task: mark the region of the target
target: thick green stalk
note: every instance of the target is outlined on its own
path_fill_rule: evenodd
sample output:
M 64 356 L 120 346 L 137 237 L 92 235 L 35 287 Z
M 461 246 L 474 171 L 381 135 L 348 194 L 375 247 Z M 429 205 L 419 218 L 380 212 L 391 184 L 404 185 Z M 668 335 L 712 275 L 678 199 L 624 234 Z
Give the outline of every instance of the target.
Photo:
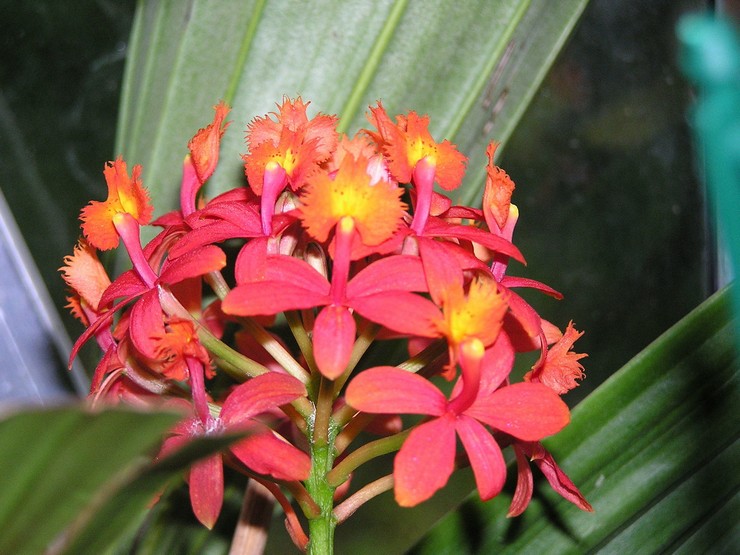
M 334 487 L 330 486 L 326 477 L 332 466 L 334 457 L 333 450 L 333 440 L 327 443 L 321 442 L 312 442 L 311 448 L 312 466 L 310 476 L 306 483 L 306 489 L 320 509 L 319 515 L 315 518 L 309 518 L 309 543 L 307 549 L 308 555 L 333 555 L 334 533 L 336 525 L 336 518 L 333 511 L 334 507 Z

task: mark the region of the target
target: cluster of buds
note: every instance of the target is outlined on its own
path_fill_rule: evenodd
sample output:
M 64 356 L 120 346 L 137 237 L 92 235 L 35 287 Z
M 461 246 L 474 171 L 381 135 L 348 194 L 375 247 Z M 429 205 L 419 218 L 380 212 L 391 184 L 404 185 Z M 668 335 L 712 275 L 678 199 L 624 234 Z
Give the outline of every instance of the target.
M 569 423 L 569 409 L 559 396 L 576 386 L 584 373 L 572 343 L 581 335 L 570 322 L 564 332 L 542 318 L 515 290 L 525 286 L 559 299 L 560 293 L 535 280 L 507 275 L 510 260 L 525 262 L 511 240 L 519 212 L 510 199 L 515 184 L 494 162 L 495 143 L 488 147 L 487 179 L 481 209 L 455 205 L 433 185 L 450 192 L 461 184 L 467 159 L 449 141 L 435 142 L 428 129 L 429 118 L 412 112 L 391 119 L 380 102 L 367 113 L 371 126 L 351 138 L 336 133 L 337 117 L 321 114 L 309 119 L 304 101 L 285 98 L 275 113 L 254 119 L 248 126 L 245 171 L 248 183 L 206 201 L 199 192 L 216 168 L 229 107 L 217 104 L 213 121 L 191 139 L 183 170 L 179 209 L 151 222 L 152 208 L 137 165 L 130 175 L 122 158 L 106 164 L 107 201 L 92 202 L 81 211 L 83 237 L 61 271 L 72 291 L 69 308 L 87 328 L 75 344 L 72 356 L 93 336 L 104 353 L 92 377 L 91 399 L 150 405 L 164 397 L 188 414 L 165 441 L 161 453 L 167 453 L 195 437 L 237 432 L 244 436 L 226 451 L 194 463 L 187 476 L 193 511 L 202 524 L 212 528 L 222 508 L 224 462 L 266 486 L 285 510 L 287 528 L 298 547 L 305 548 L 321 525 L 331 530 L 370 498 L 392 488 L 400 506 L 411 507 L 431 498 L 457 468 L 471 466 L 481 499 L 493 499 L 503 488 L 507 471 L 502 449 L 511 445 L 517 460 L 517 484 L 508 515 L 519 515 L 532 499 L 532 461 L 558 493 L 585 511 L 592 508 L 539 442 Z M 392 474 L 355 489 L 348 482 L 360 464 L 394 452 Z M 133 266 L 111 281 L 96 252 L 115 248 L 122 242 Z M 518 352 L 539 352 L 532 369 L 516 384 L 510 375 Z M 143 247 L 140 229 L 149 224 L 162 230 Z M 370 347 L 389 364 L 369 367 L 365 355 Z M 309 522 L 310 539 L 303 529 L 291 496 Z

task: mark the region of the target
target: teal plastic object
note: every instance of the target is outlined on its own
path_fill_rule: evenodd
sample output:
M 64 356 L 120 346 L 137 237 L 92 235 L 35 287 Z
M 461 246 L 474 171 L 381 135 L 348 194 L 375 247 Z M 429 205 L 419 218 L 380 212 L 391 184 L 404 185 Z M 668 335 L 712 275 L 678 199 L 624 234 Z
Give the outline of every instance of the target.
M 734 278 L 733 297 L 736 314 L 740 315 L 740 288 L 737 283 L 740 272 L 740 37 L 737 27 L 730 21 L 709 14 L 684 16 L 678 26 L 678 36 L 681 43 L 680 63 L 684 72 L 698 87 L 698 98 L 692 114 L 692 120 L 705 171 L 708 193 L 724 237 Z M 740 350 L 740 322 L 736 326 L 737 345 Z

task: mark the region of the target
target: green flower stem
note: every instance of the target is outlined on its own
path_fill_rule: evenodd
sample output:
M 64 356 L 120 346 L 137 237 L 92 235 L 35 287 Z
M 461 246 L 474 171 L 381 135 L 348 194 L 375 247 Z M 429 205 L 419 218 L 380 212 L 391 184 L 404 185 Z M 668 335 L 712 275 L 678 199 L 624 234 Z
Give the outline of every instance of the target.
M 306 552 L 310 555 L 333 555 L 334 532 L 336 525 L 336 520 L 333 510 L 333 499 L 335 488 L 328 483 L 327 474 L 332 466 L 334 458 L 331 442 L 324 443 L 312 442 L 310 450 L 312 462 L 311 473 L 306 483 L 306 489 L 318 506 L 320 511 L 318 516 L 314 518 L 309 518 L 309 541 Z
M 308 383 L 308 373 L 266 330 L 252 319 L 248 318 L 241 318 L 240 321 L 246 331 L 250 333 L 268 352 L 286 371 L 304 383 Z M 214 271 L 205 276 L 206 281 L 220 299 L 223 300 L 230 290 L 220 271 Z
M 309 374 L 273 336 L 263 327 L 251 318 L 240 318 L 239 323 L 243 326 L 244 330 L 251 334 L 275 360 L 279 364 L 291 375 L 305 384 L 309 382 Z
M 393 488 L 394 484 L 393 474 L 382 477 L 364 486 L 348 498 L 335 508 L 334 513 L 337 523 L 340 524 L 348 518 L 362 505 L 374 497 L 387 491 Z
M 319 517 L 321 513 L 321 509 L 308 492 L 306 488 L 299 482 L 281 482 L 282 486 L 287 490 L 298 504 L 305 516 L 310 519 Z
M 336 487 L 345 482 L 348 478 L 351 472 L 366 462 L 379 456 L 395 451 L 399 449 L 410 432 L 410 429 L 397 434 L 367 443 L 350 454 L 333 468 L 326 477 L 327 481 L 331 486 Z
M 448 351 L 448 346 L 446 342 L 442 340 L 438 340 L 433 342 L 418 354 L 397 366 L 399 368 L 414 373 L 418 373 L 423 370 L 429 370 L 436 367 L 441 362 Z
M 312 440 L 314 444 L 321 446 L 329 444 L 329 429 L 332 405 L 334 400 L 332 395 L 333 387 L 331 381 L 323 377 L 320 380 L 319 392 L 316 404 L 316 413 Z
M 344 404 L 333 413 L 332 418 L 337 425 L 339 429 L 343 430 L 342 433 L 344 433 L 345 426 L 349 424 L 358 415 L 358 411 L 349 405 Z
M 221 362 L 221 367 L 232 377 L 240 382 L 242 382 L 249 378 L 254 377 L 269 372 L 268 368 L 238 352 L 217 338 L 208 330 L 204 326 L 200 326 L 198 330 L 198 337 L 201 343 L 217 360 Z
M 359 413 L 347 405 L 337 411 L 333 418 L 341 431 L 335 442 L 335 448 L 337 455 L 341 454 L 351 443 L 366 427 L 377 416 L 369 413 Z M 346 417 L 348 412 L 353 413 L 348 420 Z
M 223 300 L 230 290 L 230 287 L 229 287 L 220 271 L 213 271 L 204 276 L 205 281 L 206 281 L 220 300 Z
M 190 314 L 167 288 L 158 285 L 158 294 L 161 307 L 168 315 L 188 319 L 195 325 L 200 342 L 212 355 L 224 363 L 223 369 L 237 380 L 242 382 L 249 378 L 268 372 L 268 368 L 234 350 L 212 334 L 208 328 Z
M 308 334 L 301 318 L 300 312 L 296 311 L 285 311 L 285 316 L 292 333 L 297 343 L 299 348 L 305 359 L 308 366 L 312 373 L 318 373 L 318 369 L 315 362 L 313 354 L 313 348 L 311 339 Z

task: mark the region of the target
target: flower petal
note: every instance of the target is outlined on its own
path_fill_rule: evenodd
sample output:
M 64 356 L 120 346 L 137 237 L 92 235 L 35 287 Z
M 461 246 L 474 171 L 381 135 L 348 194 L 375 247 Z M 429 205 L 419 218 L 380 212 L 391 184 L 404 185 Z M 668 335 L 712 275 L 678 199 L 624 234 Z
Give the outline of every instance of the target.
M 263 281 L 259 282 L 244 283 L 233 288 L 222 301 L 222 311 L 227 314 L 246 316 L 263 315 L 272 315 L 286 310 L 307 309 L 327 304 L 329 300 L 328 296 L 284 281 Z
M 353 317 L 347 308 L 343 306 L 332 305 L 322 309 L 315 321 L 313 333 L 313 352 L 316 363 L 321 374 L 332 380 L 338 378 L 346 369 L 351 356 L 356 334 L 356 325 Z
M 365 318 L 399 333 L 427 337 L 438 337 L 439 335 L 434 324 L 435 320 L 440 318 L 439 309 L 429 300 L 419 295 L 402 291 L 388 291 L 382 293 L 349 299 L 349 305 Z
M 563 294 L 547 285 L 538 281 L 522 277 L 504 276 L 501 281 L 501 284 L 508 288 L 517 287 L 526 287 L 536 289 L 559 300 L 563 298 Z
M 233 445 L 230 450 L 239 460 L 252 470 L 260 474 L 267 474 L 279 480 L 286 480 L 291 481 L 308 479 L 310 473 L 311 461 L 308 455 L 294 446 L 274 436 L 271 432 L 257 434 L 247 438 Z
M 191 467 L 189 475 L 189 487 L 191 504 L 194 514 L 201 523 L 209 529 L 212 529 L 220 513 L 223 501 L 223 468 L 221 455 L 217 454 L 197 462 Z
M 446 295 L 447 290 L 451 287 L 459 289 L 463 288 L 463 272 L 462 268 L 453 257 L 451 257 L 444 243 L 437 241 L 421 238 L 418 242 L 420 256 L 423 263 L 424 272 L 431 296 L 436 304 L 441 305 Z
M 445 396 L 430 382 L 418 375 L 397 368 L 385 366 L 372 368 L 359 373 L 348 385 L 345 396 L 346 402 L 356 409 L 364 412 L 384 414 L 421 414 L 439 416 L 445 412 L 447 403 Z
M 225 401 L 221 413 L 221 418 L 225 425 L 229 427 L 247 423 L 252 417 L 274 407 L 289 403 L 297 398 L 306 394 L 305 386 L 298 380 L 290 375 L 270 372 L 256 377 L 236 387 L 229 395 Z
M 422 266 L 418 257 L 406 255 L 395 255 L 377 260 L 356 274 L 348 283 L 346 293 L 348 298 L 370 295 L 386 291 L 426 291 L 427 287 Z
M 450 224 L 438 218 L 430 218 L 424 230 L 425 237 L 451 237 L 471 241 L 479 244 L 497 253 L 506 255 L 522 263 L 526 263 L 519 249 L 509 241 L 499 236 L 473 226 Z
M 593 508 L 566 474 L 560 468 L 555 461 L 552 455 L 539 444 L 535 444 L 534 448 L 534 452 L 530 455 L 535 463 L 543 473 L 553 489 L 561 496 L 575 505 L 582 510 L 592 512 Z
M 204 275 L 212 271 L 216 271 L 222 269 L 226 264 L 226 254 L 219 248 L 212 245 L 207 245 L 190 251 L 175 259 L 169 260 L 165 265 L 160 275 L 160 281 L 164 283 L 171 284 L 179 282 L 185 279 Z
M 422 424 L 413 430 L 394 459 L 394 484 L 395 498 L 399 505 L 405 507 L 412 507 L 428 499 L 438 490 L 446 484 L 454 468 L 456 445 L 454 415 L 448 414 Z
M 150 289 L 132 306 L 129 327 L 129 334 L 133 344 L 140 353 L 151 359 L 159 359 L 157 338 L 161 338 L 165 332 L 162 308 L 159 302 L 158 291 L 154 289 Z
M 489 431 L 481 424 L 472 418 L 460 414 L 456 423 L 456 428 L 469 459 L 475 478 L 478 491 L 482 500 L 486 501 L 498 495 L 504 485 L 506 477 L 506 464 L 499 446 Z
M 503 432 L 526 441 L 535 441 L 558 432 L 570 421 L 569 407 L 549 388 L 539 383 L 518 383 L 499 389 L 487 396 L 480 398 L 464 413 Z
M 516 517 L 523 513 L 527 507 L 531 499 L 533 491 L 533 478 L 529 462 L 526 456 L 519 445 L 515 443 L 513 447 L 517 461 L 517 485 L 506 517 Z

